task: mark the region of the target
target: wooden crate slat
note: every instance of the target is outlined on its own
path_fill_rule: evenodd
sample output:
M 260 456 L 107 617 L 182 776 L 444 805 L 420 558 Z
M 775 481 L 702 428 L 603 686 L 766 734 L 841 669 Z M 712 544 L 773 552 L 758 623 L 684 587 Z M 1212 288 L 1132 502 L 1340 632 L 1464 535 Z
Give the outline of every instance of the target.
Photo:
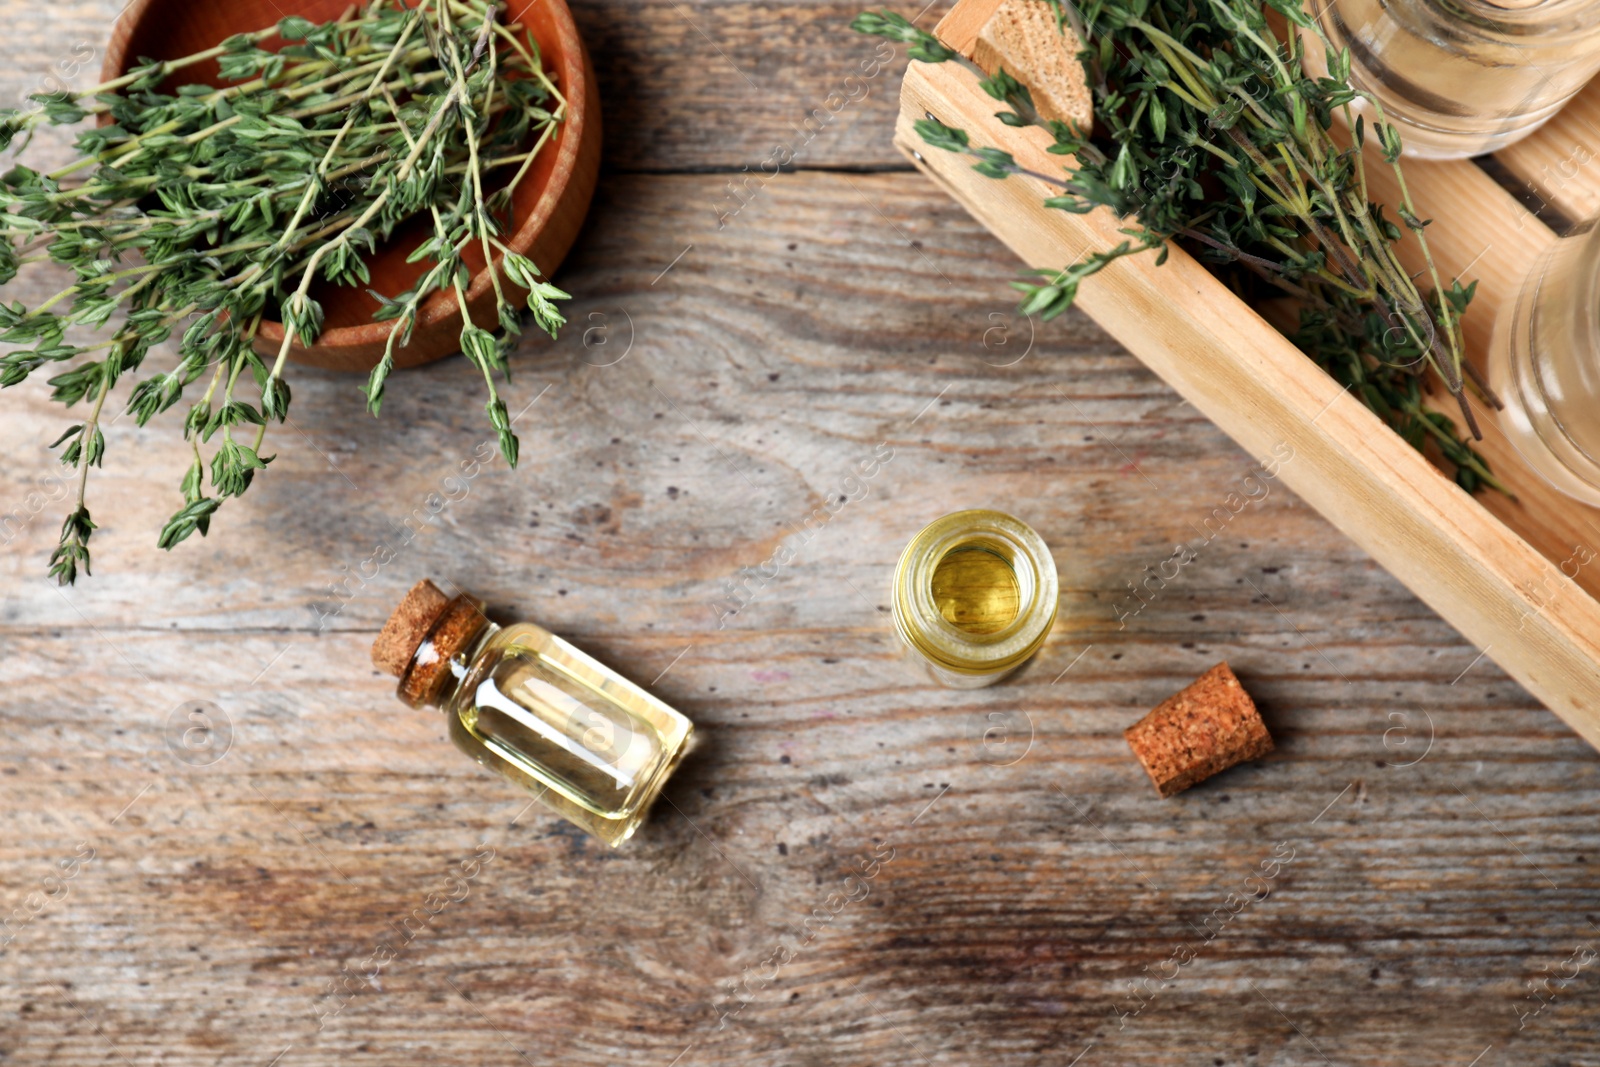
M 1600 215 L 1600 79 L 1592 82 L 1544 126 L 1529 137 L 1495 154 L 1495 158 L 1557 213 L 1576 223 Z
M 1190 257 L 1175 249 L 1166 264 L 1156 268 L 1153 255 L 1123 259 L 1082 286 L 1079 305 L 1254 456 L 1266 457 L 1285 442 L 1295 449 L 1279 476 L 1598 748 L 1600 743 L 1600 606 L 1548 557 L 1430 465 Z M 1032 267 L 1060 267 L 1090 248 L 1118 242 L 1118 221 L 1103 210 L 1079 217 L 1042 208 L 1043 185 L 1030 179 L 991 180 L 972 172 L 969 160 L 922 145 L 911 124 L 926 113 L 973 133 L 975 144 L 1003 147 L 1025 166 L 1053 172 L 1061 161 L 1044 153 L 1042 130 L 1013 131 L 992 118 L 996 106 L 958 66 L 912 63 L 905 78 L 896 143 Z M 1504 261 L 1477 271 L 1500 285 L 1552 235 L 1532 218 Z M 1475 169 L 1476 176 L 1454 192 L 1469 210 L 1515 206 L 1511 198 Z M 1429 199 L 1449 195 L 1448 184 L 1425 179 L 1422 190 Z M 1460 256 L 1456 241 L 1441 241 L 1440 256 Z M 1530 489 L 1540 506 L 1552 503 Z M 1541 540 L 1559 544 L 1559 531 Z

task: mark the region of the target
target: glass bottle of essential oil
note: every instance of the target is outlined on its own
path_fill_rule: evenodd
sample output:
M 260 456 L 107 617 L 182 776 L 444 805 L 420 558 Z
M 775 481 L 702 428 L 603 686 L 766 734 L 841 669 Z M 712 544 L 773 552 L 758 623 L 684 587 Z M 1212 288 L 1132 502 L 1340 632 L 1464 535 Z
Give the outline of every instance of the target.
M 1040 648 L 1053 624 L 1058 604 L 1058 581 L 1053 558 L 1042 538 L 1026 523 L 998 511 L 977 509 L 952 513 L 930 523 L 909 542 L 898 561 L 892 593 L 893 617 L 900 639 L 940 684 L 960 688 L 977 688 L 998 682 L 1026 661 Z
M 1407 156 L 1459 159 L 1500 149 L 1528 135 L 1545 122 L 1600 69 L 1600 0 L 1332 0 L 1318 6 L 1316 16 L 1335 51 L 1348 49 L 1351 57 L 1350 84 L 1381 103 L 1385 119 L 1399 127 Z M 1324 45 L 1306 33 L 1306 63 L 1311 74 L 1326 75 Z
M 554 812 L 614 847 L 633 835 L 689 744 L 693 726 L 685 716 L 548 631 L 524 621 L 503 627 L 487 620 L 481 602 L 465 593 L 450 599 L 427 579 L 413 587 L 386 624 L 372 648 L 373 664 L 400 678 L 398 697 L 412 707 L 437 706 L 444 710 L 453 743 L 476 761 L 529 790 Z
M 1515 298 L 1504 301 L 1497 315 L 1489 360 L 1490 384 L 1505 405 L 1498 422 L 1528 465 L 1558 490 L 1593 506 L 1600 506 L 1600 229 L 1592 221 L 1584 231 L 1557 241 L 1532 267 Z

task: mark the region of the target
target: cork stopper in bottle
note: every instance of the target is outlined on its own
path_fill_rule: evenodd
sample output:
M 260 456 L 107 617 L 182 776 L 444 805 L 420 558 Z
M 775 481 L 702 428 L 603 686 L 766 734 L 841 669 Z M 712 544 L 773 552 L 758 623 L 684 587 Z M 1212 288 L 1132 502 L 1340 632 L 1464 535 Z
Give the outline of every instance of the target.
M 376 667 L 396 677 L 403 677 L 416 651 L 450 603 L 450 599 L 427 578 L 414 585 L 387 621 L 371 648 L 372 661 Z

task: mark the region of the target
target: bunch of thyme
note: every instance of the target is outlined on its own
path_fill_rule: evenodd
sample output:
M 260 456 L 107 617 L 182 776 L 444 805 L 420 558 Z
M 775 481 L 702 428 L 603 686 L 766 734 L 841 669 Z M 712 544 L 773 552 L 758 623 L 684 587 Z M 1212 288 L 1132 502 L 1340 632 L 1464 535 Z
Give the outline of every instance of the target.
M 928 145 L 973 157 L 976 171 L 998 180 L 1023 172 L 1061 189 L 1045 206 L 1079 214 L 1104 206 L 1130 222 L 1117 246 L 1090 252 L 1064 269 L 1028 272 L 1040 280 L 1013 283 L 1024 295 L 1020 311 L 1050 319 L 1071 307 L 1081 281 L 1123 256 L 1160 248 L 1175 240 L 1218 268 L 1242 272 L 1297 302 L 1299 327 L 1285 332 L 1295 344 L 1420 451 L 1431 441 L 1454 466 L 1456 482 L 1470 492 L 1485 484 L 1504 490 L 1449 416 L 1424 408 L 1424 378 L 1432 368 L 1455 398 L 1473 437 L 1482 439 L 1464 392 L 1469 386 L 1496 403 L 1463 355 L 1460 321 L 1475 287 L 1441 283 L 1399 165 L 1402 140 L 1375 100 L 1373 130 L 1383 161 L 1394 168 L 1401 193 L 1397 225 L 1367 195 L 1365 118 L 1351 113 L 1361 95 L 1349 86 L 1350 55 L 1334 49 L 1298 0 L 1264 0 L 1288 25 L 1280 37 L 1259 0 L 1089 0 L 1076 8 L 1069 0 L 1042 0 L 1055 8 L 1058 30 L 1070 26 L 1084 46 L 1079 54 L 1095 104 L 1093 133 L 1039 116 L 1027 88 L 1002 68 L 989 76 L 932 36 L 891 11 L 862 13 L 852 28 L 908 44 L 912 58 L 928 62 L 960 61 L 980 75 L 983 90 L 1010 108 L 995 115 L 1005 125 L 1043 127 L 1055 141 L 1048 151 L 1075 159 L 1061 176 L 1027 170 L 1001 149 L 973 146 L 969 134 L 930 117 L 915 124 Z M 1417 238 L 1425 262 L 1426 294 L 1400 263 L 1395 247 L 1407 231 Z M 1302 67 L 1308 34 L 1324 46 L 1327 77 L 1312 77 Z M 1355 133 L 1347 148 L 1331 134 L 1338 113 Z
M 33 308 L 0 303 L 0 341 L 25 346 L 0 357 L 0 386 L 13 386 L 49 365 L 55 401 L 88 404 L 88 416 L 60 436 L 61 462 L 78 471 L 77 494 L 50 562 L 50 574 L 64 584 L 89 571 L 92 522 L 86 502 L 88 470 L 103 460 L 102 414 L 118 382 L 138 370 L 152 347 L 178 334 L 177 363 L 138 381 L 125 403 L 140 425 L 179 402 L 187 386 L 210 377 L 182 423 L 194 457 L 181 481 L 183 505 L 161 530 L 158 543 L 166 549 L 207 528 L 222 500 L 240 495 L 273 457 L 259 454 L 269 424 L 286 420 L 291 394 L 282 372 L 293 343 L 312 344 L 323 330 L 323 309 L 312 294 L 317 284 L 368 286 L 364 258 L 413 215 L 431 218 L 432 233 L 410 259 L 432 263 L 408 292 L 374 295 L 381 319 L 394 321 L 384 354 L 365 386 L 369 410 L 377 415 L 396 349 L 407 344 L 422 305 L 433 292 L 451 291 L 464 310 L 471 273 L 461 254 L 472 245 L 490 265 L 501 330 L 498 336 L 463 318 L 461 348 L 488 385 L 487 411 L 508 462 L 517 463 L 517 442 L 495 384 L 523 321 L 514 291 L 525 291 L 534 322 L 552 334 L 565 321 L 553 302 L 567 297 L 502 242 L 513 192 L 562 120 L 567 102 L 544 71 L 536 42 L 501 23 L 497 0 L 372 0 L 340 20 L 318 25 L 296 16 L 179 60 L 149 62 L 90 90 L 34 95 L 34 110 L 0 112 L 0 148 L 39 125 L 95 122 L 75 138 L 80 159 L 46 174 L 18 164 L 0 179 L 0 285 L 12 280 L 22 264 L 49 261 L 71 270 L 75 282 Z M 222 84 L 161 89 L 170 77 L 209 59 L 219 64 Z M 269 364 L 253 351 L 262 322 L 281 320 L 285 338 Z M 86 329 L 107 335 L 95 344 L 71 340 Z

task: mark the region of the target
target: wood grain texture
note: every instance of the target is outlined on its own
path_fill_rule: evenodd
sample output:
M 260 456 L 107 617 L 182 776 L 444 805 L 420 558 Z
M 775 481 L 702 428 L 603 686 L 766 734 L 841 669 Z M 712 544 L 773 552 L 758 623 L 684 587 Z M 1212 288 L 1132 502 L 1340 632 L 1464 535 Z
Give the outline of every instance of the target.
M 297 368 L 293 424 L 268 438 L 279 457 L 249 496 L 221 512 L 209 538 L 159 553 L 154 531 L 175 502 L 184 456 L 172 424 L 116 422 L 96 485 L 97 575 L 61 592 L 41 578 L 62 511 L 46 446 L 68 420 L 33 384 L 0 395 L 0 514 L 13 515 L 0 556 L 2 916 L 56 892 L 0 946 L 0 1049 L 7 1064 L 417 1064 L 723 1065 L 1048 1064 L 1116 1065 L 1470 1064 L 1591 1064 L 1600 975 L 1590 966 L 1534 1018 L 1525 985 L 1600 938 L 1595 752 L 1300 499 L 1273 482 L 1156 599 L 1118 626 L 1126 591 L 1240 486 L 1254 461 L 1081 314 L 1035 329 L 1012 317 L 1015 257 L 920 174 L 823 173 L 802 166 L 753 188 L 723 227 L 729 173 L 609 174 L 560 282 L 578 296 L 563 340 L 521 352 L 507 397 L 523 438 L 523 465 L 461 472 L 487 441 L 477 382 L 458 358 L 396 377 L 380 421 L 364 416 L 357 378 Z M 536 618 L 693 717 L 702 741 L 635 842 L 604 853 L 456 754 L 439 719 L 399 706 L 366 650 L 393 601 L 426 573 L 473 588 L 500 618 Z M 1000 688 L 966 693 L 933 688 L 895 651 L 884 592 L 900 547 L 929 517 L 973 503 L 1004 506 L 1041 529 L 1060 563 L 1064 612 L 1039 659 Z M 1257 699 L 1279 751 L 1167 802 L 1156 799 L 1120 731 L 1223 657 Z M 669 133 L 658 114 L 607 109 L 613 145 L 637 138 L 674 169 L 741 166 L 768 113 L 752 96 L 753 134 L 730 109 Z M 842 72 L 871 51 L 833 31 L 841 8 L 728 3 L 682 8 L 808 46 L 786 71 Z M 36 71 L 60 34 L 100 33 L 114 6 L 77 0 L 44 8 L 0 2 L 15 72 Z M 743 567 L 758 567 L 815 507 L 855 494 L 752 604 L 718 628 L 714 604 Z M 469 890 L 406 940 L 395 930 L 483 841 L 495 850 Z M 645 42 L 641 23 L 673 9 L 580 7 L 606 86 L 606 39 Z M 887 134 L 837 126 L 828 160 L 867 169 L 882 165 Z M 666 41 L 634 77 L 700 80 L 707 54 Z M 322 994 L 382 942 L 399 955 L 345 1002 Z M 183 711 L 200 700 L 232 737 L 223 758 L 209 759 Z M 1264 900 L 1229 909 L 1280 842 L 1295 851 Z M 846 877 L 879 846 L 895 849 L 861 899 L 837 905 Z M 896 454 L 860 497 L 844 479 L 882 441 Z M 60 890 L 46 879 L 83 841 L 95 853 Z M 1168 989 L 1128 989 L 1198 945 Z M 384 542 L 397 558 L 363 582 L 363 565 Z M 50 281 L 35 272 L 16 283 L 30 300 Z
M 849 23 L 866 5 L 850 0 L 800 0 L 790 3 L 767 0 L 584 0 L 572 6 L 576 20 L 595 57 L 606 115 L 606 161 L 614 169 L 649 171 L 757 170 L 778 143 L 793 147 L 796 167 L 856 170 L 904 169 L 892 142 L 900 76 L 906 64 L 905 47 L 851 33 Z M 921 25 L 930 28 L 949 4 L 944 0 L 905 9 L 907 17 L 921 13 Z

